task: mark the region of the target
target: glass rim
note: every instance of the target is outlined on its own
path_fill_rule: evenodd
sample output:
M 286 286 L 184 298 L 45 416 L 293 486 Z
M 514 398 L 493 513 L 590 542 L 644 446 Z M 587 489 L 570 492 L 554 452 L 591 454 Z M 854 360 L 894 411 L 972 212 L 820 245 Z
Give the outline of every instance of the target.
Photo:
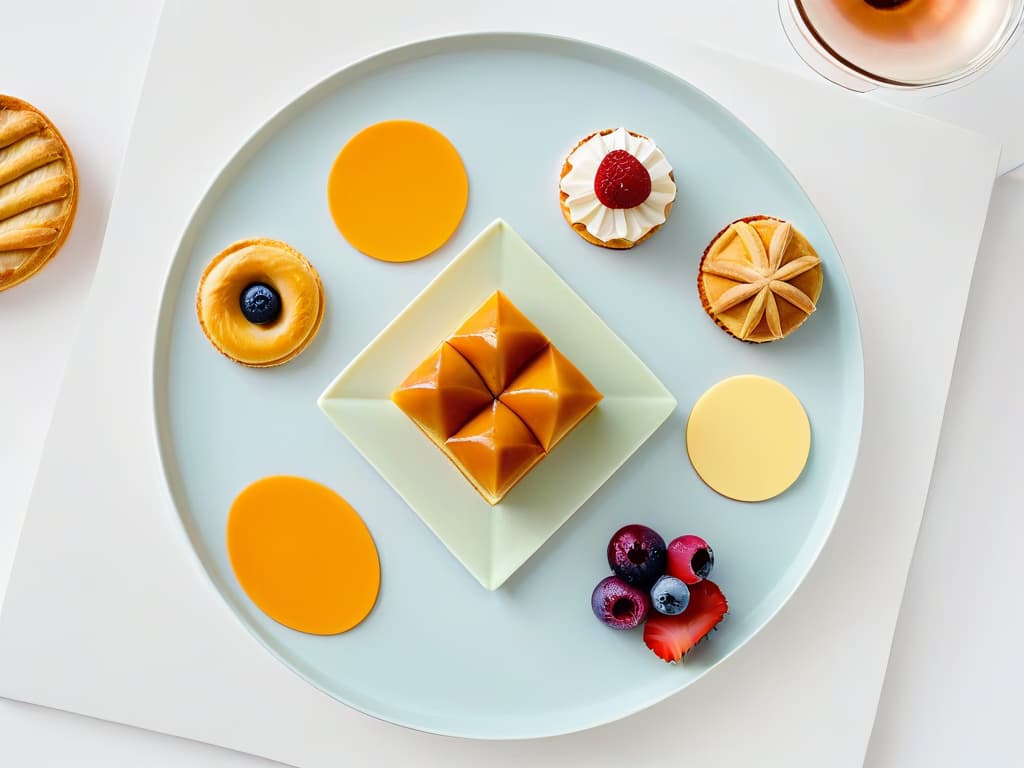
M 803 40 L 814 48 L 816 52 L 834 66 L 872 86 L 882 86 L 904 89 L 917 89 L 945 85 L 956 82 L 980 73 L 996 61 L 1024 29 L 1024 3 L 1019 3 L 1002 31 L 983 51 L 961 68 L 940 77 L 921 80 L 899 80 L 874 73 L 850 61 L 829 44 L 812 24 L 804 7 L 804 0 L 779 0 L 780 12 L 788 12 L 792 20 L 799 29 Z M 818 72 L 830 80 L 828 74 Z M 808 61 L 812 68 L 818 69 Z M 788 35 L 792 44 L 792 36 Z

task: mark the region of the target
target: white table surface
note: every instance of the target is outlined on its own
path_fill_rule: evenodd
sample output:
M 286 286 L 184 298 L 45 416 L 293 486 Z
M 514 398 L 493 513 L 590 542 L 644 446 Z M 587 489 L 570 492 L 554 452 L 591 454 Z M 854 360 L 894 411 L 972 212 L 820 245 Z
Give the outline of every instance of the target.
M 1019 355 L 1005 355 L 1009 328 L 1014 327 L 1011 270 L 1019 254 L 1011 226 L 1024 211 L 1024 174 L 998 182 L 986 242 L 979 259 L 930 500 L 907 592 L 868 764 L 872 766 L 956 765 L 986 756 L 995 764 L 1009 764 L 1015 748 L 1013 692 L 1024 682 L 1024 668 L 1009 642 L 1022 629 L 1010 585 L 1024 582 L 1020 558 L 1012 557 L 1013 533 L 1022 532 L 1019 503 L 1011 502 L 1012 469 L 1020 464 L 1021 407 L 1011 394 L 1024 390 Z M 0 590 L 4 587 L 54 399 L 99 246 L 159 11 L 158 0 L 107 3 L 117 14 L 65 2 L 60 28 L 49 32 L 52 12 L 25 5 L 0 47 L 0 90 L 25 96 L 47 111 L 73 139 L 85 194 L 74 234 L 60 257 L 63 263 L 6 295 L 0 311 L 0 360 L 4 360 L 0 420 Z M 0 701 L 0 765 L 259 765 L 265 761 L 190 742 L 6 701 Z M 772 44 L 752 53 L 772 62 L 781 49 Z M 41 60 L 31 41 L 46 37 L 51 53 Z

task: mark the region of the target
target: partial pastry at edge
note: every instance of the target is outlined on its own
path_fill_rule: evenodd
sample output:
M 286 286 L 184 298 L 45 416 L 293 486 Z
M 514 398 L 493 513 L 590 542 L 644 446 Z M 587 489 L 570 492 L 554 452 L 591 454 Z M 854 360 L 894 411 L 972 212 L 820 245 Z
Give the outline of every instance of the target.
M 719 327 L 734 338 L 755 343 L 774 341 L 785 337 L 801 326 L 815 309 L 822 290 L 823 278 L 821 259 L 809 241 L 790 223 L 776 218 L 760 215 L 735 220 L 714 237 L 702 256 L 697 278 L 698 292 L 705 311 Z
M 70 233 L 77 208 L 78 190 L 77 170 L 70 149 L 53 123 L 35 107 L 17 98 L 0 94 L 0 291 L 13 287 L 37 273 L 56 255 Z
M 322 322 L 325 304 L 323 288 L 317 271 L 300 252 L 283 242 L 270 239 L 251 239 L 236 242 L 214 257 L 203 272 L 197 293 L 196 306 L 200 326 L 210 342 L 218 351 L 238 363 L 251 367 L 271 367 L 288 362 L 304 350 L 316 335 Z
M 676 188 L 673 170 L 666 157 L 652 140 L 641 134 L 619 128 L 595 132 L 581 140 L 568 155 L 562 167 L 559 188 L 561 210 L 567 222 L 582 238 L 593 244 L 614 249 L 629 249 L 652 236 L 667 220 L 676 196 Z

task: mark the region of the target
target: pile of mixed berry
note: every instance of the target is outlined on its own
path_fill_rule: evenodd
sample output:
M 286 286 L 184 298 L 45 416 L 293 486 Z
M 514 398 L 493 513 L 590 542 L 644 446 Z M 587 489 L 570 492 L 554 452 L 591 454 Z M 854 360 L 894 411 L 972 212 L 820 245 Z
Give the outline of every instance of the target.
M 708 580 L 714 564 L 713 552 L 708 543 L 698 536 L 686 535 L 674 539 L 666 546 L 664 539 L 655 531 L 645 525 L 631 524 L 622 528 L 613 535 L 608 545 L 607 560 L 614 574 L 600 581 L 592 593 L 591 603 L 594 614 L 602 623 L 614 629 L 627 630 L 644 624 L 643 641 L 657 656 L 668 662 L 677 662 L 721 621 L 728 609 L 726 598 L 716 584 Z

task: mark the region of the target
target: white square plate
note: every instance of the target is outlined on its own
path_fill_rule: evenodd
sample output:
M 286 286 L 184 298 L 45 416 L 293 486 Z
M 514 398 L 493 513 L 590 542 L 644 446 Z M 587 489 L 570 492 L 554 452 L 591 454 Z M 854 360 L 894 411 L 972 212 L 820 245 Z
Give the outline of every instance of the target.
M 483 230 L 338 376 L 319 398 L 319 407 L 486 589 L 498 589 L 634 452 L 673 412 L 677 401 L 641 360 L 507 223 L 498 219 Z M 490 506 L 452 464 L 390 399 L 391 393 L 419 363 L 471 313 L 499 289 L 592 381 L 605 399 L 497 505 Z

